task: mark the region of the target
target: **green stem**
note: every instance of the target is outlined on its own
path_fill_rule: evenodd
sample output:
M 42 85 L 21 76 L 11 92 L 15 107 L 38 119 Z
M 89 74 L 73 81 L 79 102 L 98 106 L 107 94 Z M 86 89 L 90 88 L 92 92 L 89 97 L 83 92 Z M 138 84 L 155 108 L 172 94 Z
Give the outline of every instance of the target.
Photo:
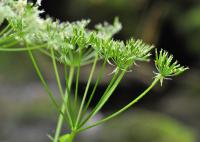
M 59 116 L 57 125 L 55 134 L 54 138 L 54 142 L 58 142 L 60 135 L 63 124 L 63 120 L 64 118 L 62 114 L 63 112 L 64 114 L 65 110 L 67 111 L 67 115 L 69 120 L 70 127 L 73 128 L 73 125 L 71 117 L 69 111 L 67 107 L 68 106 L 67 101 L 68 103 L 69 94 L 66 94 L 64 100 L 65 98 L 65 103 L 64 101 L 61 109 L 61 114 Z
M 110 97 L 114 91 L 121 80 L 125 73 L 125 71 L 122 72 L 118 78 L 117 79 L 117 75 L 119 71 L 119 69 L 117 69 L 114 76 L 113 77 L 109 85 L 103 95 L 98 103 L 93 110 L 87 117 L 79 126 L 79 128 L 85 125 L 85 123 L 94 116 L 95 116 L 98 111 L 100 110 Z
M 68 80 L 67 76 L 68 78 L 67 66 L 68 65 L 64 64 L 64 72 L 65 84 L 65 88 L 69 87 L 68 84 Z
M 78 88 L 79 82 L 80 70 L 82 58 L 82 49 L 80 49 L 79 52 L 79 62 L 76 75 L 76 83 L 75 92 L 74 105 L 74 106 L 76 110 L 78 96 Z
M 71 91 L 71 89 L 72 83 L 74 75 L 74 67 L 72 66 L 70 68 L 69 77 L 68 84 Z
M 50 89 L 43 76 L 40 70 L 34 57 L 31 50 L 28 50 L 28 53 L 35 69 L 37 74 L 41 81 L 41 82 L 43 85 L 48 95 L 49 95 L 50 99 L 56 108 L 57 110 L 60 114 L 60 116 L 61 114 L 64 118 L 66 122 L 66 118 L 64 116 L 64 112 L 61 111 L 59 106 L 54 96 L 53 95 L 53 94 Z M 28 48 L 29 48 L 27 44 L 26 46 Z
M 65 79 L 66 77 L 66 86 L 68 94 L 66 95 L 65 95 L 63 104 L 62 105 L 61 112 L 63 112 L 63 114 L 67 108 L 67 110 L 68 116 L 70 123 L 70 124 L 73 129 L 73 124 L 71 119 L 70 114 L 67 107 L 68 105 L 68 101 L 70 93 L 69 93 L 71 86 L 73 78 L 74 71 L 74 67 L 70 67 L 69 80 L 68 80 L 66 75 Z M 57 126 L 56 128 L 56 132 L 54 138 L 54 142 L 58 142 L 60 135 L 63 123 L 63 117 L 60 113 L 58 120 Z
M 116 83 L 116 79 L 119 72 L 119 69 L 117 69 L 114 74 L 114 76 L 113 76 L 111 81 L 110 82 L 103 95 L 101 99 L 102 99 L 105 94 L 106 96 L 106 94 L 110 89 L 114 83 L 115 81 Z
M 83 59 L 82 52 L 82 48 L 80 48 L 79 52 L 79 56 L 77 57 L 78 59 L 77 58 L 78 62 L 78 66 L 76 70 L 76 80 L 75 89 L 74 100 L 73 105 L 69 105 L 73 108 L 71 108 L 72 115 L 74 119 L 72 119 L 76 121 L 77 114 L 78 102 L 77 104 L 78 99 L 79 81 L 80 73 L 81 63 Z M 74 124 L 76 123 L 74 122 L 73 122 Z
M 58 122 L 57 123 L 56 132 L 55 133 L 53 142 L 58 142 L 60 135 L 62 127 L 63 121 L 63 116 L 59 115 Z M 62 110 L 61 109 L 61 111 L 62 111 Z
M 74 105 L 76 105 L 78 96 L 78 86 L 79 82 L 80 70 L 80 65 L 79 65 L 77 70 L 76 81 L 75 94 Z
M 31 51 L 29 50 L 28 49 L 28 53 L 35 69 L 38 76 L 41 81 L 41 82 L 43 85 L 50 98 L 54 105 L 56 107 L 59 112 L 60 110 L 58 103 L 57 103 L 55 98 L 54 98 L 53 94 L 50 89 L 48 85 L 44 79 L 44 78 L 40 70 L 34 57 Z M 28 46 L 27 48 L 29 48 Z
M 2 35 L 5 37 L 11 34 L 13 31 L 12 29 L 7 30 L 9 31 L 5 31 L 7 32 Z
M 0 36 L 2 36 L 10 27 L 9 23 L 0 33 Z
M 5 52 L 16 52 L 25 51 L 36 50 L 37 49 L 46 47 L 46 45 L 40 45 L 36 46 L 27 48 L 0 48 L 0 51 Z
M 57 66 L 55 57 L 54 53 L 54 49 L 53 48 L 49 49 L 51 50 L 51 53 L 53 65 L 56 78 L 56 79 L 58 86 L 61 97 L 64 102 L 64 93 L 62 88 L 61 81 L 59 75 Z
M 70 66 L 69 76 L 69 80 L 68 81 L 66 76 L 66 85 L 69 89 L 69 91 L 72 91 L 72 84 L 74 76 L 75 68 L 74 66 Z M 69 108 L 69 112 L 71 115 L 72 118 L 73 116 L 73 111 L 71 107 L 72 105 L 71 106 L 71 101 L 68 101 L 67 103 Z M 71 126 L 74 126 L 75 121 L 74 123 L 75 120 L 74 117 L 72 120 L 72 124 L 74 124 Z M 71 93 L 70 95 L 68 100 L 71 100 Z
M 1 44 L 8 41 L 13 40 L 14 40 L 17 35 L 18 34 L 11 34 L 11 35 L 4 37 L 0 38 L 0 44 Z
M 96 64 L 98 60 L 98 53 L 95 57 L 93 65 L 90 73 L 88 81 L 86 87 L 83 97 L 80 108 L 78 114 L 75 126 L 75 128 L 78 126 L 79 120 L 81 116 L 83 108 L 86 98 L 89 87 L 92 79 L 93 75 L 96 65 Z
M 84 110 L 84 113 L 86 113 L 86 111 L 87 111 L 92 100 L 95 92 L 99 83 L 99 82 L 101 79 L 105 68 L 106 62 L 106 61 L 105 59 L 103 63 L 100 71 L 97 79 L 94 87 L 91 94 L 89 99 Z
M 2 49 L 3 49 L 11 47 L 17 44 L 17 41 L 11 41 L 13 42 L 9 42 L 8 44 L 4 44 L 1 46 L 0 44 L 0 52 L 1 50 Z
M 40 48 L 39 51 L 44 54 L 50 57 L 51 57 L 51 53 L 50 53 L 44 49 Z M 56 61 L 59 61 L 59 58 L 57 57 L 55 57 Z
M 156 77 L 150 86 L 141 94 L 127 105 L 118 111 L 107 117 L 97 122 L 92 125 L 88 126 L 84 128 L 80 128 L 77 132 L 85 131 L 86 130 L 90 128 L 94 127 L 103 123 L 117 116 L 123 112 L 125 111 L 136 103 L 146 95 L 158 82 L 160 80 L 161 76 L 157 76 L 159 77 Z

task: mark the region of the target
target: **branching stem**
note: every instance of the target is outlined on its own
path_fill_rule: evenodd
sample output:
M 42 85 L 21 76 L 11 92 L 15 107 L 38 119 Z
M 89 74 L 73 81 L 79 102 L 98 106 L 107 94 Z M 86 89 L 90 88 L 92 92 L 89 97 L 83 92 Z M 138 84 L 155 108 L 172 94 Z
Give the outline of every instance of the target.
M 72 124 L 71 114 L 70 114 L 67 106 L 69 105 L 67 104 L 70 93 L 68 88 L 68 86 L 66 91 L 64 96 L 63 90 L 62 88 L 60 79 L 56 63 L 56 61 L 53 49 L 51 49 L 51 53 L 54 69 L 56 78 L 60 93 L 61 97 L 62 97 L 63 103 L 61 110 L 61 111 L 63 114 L 66 110 L 67 114 L 67 118 L 68 116 L 70 126 L 73 128 L 73 122 Z M 58 123 L 56 128 L 56 132 L 54 138 L 54 142 L 57 142 L 59 138 L 61 132 L 63 121 L 63 115 L 60 114 L 58 119 Z
M 95 57 L 93 65 L 90 73 L 88 81 L 86 87 L 83 97 L 80 108 L 78 114 L 75 125 L 75 129 L 77 127 L 81 116 L 84 105 L 88 91 L 90 85 L 93 75 L 94 71 L 96 67 L 96 64 L 98 60 L 98 53 Z
M 80 128 L 80 129 L 76 131 L 79 132 L 84 131 L 90 128 L 94 127 L 103 123 L 117 116 L 123 112 L 125 111 L 136 103 L 141 99 L 160 81 L 161 76 L 157 76 L 152 83 L 145 91 L 132 101 L 124 107 L 118 111 L 107 117 L 91 125 L 84 128 Z
M 125 72 L 125 71 L 122 72 L 118 78 L 117 79 L 118 72 L 119 74 L 119 69 L 117 68 L 115 73 L 106 90 L 100 100 L 96 106 L 92 111 L 86 118 L 81 124 L 80 122 L 79 128 L 86 124 L 90 118 L 91 119 L 103 106 L 109 98 L 117 86 L 121 80 Z
M 84 112 L 85 114 L 86 112 L 87 111 L 92 100 L 98 85 L 102 77 L 103 73 L 105 69 L 106 64 L 106 60 L 105 59 L 103 63 L 100 71 L 97 79 L 91 94 L 89 99 L 85 107 Z

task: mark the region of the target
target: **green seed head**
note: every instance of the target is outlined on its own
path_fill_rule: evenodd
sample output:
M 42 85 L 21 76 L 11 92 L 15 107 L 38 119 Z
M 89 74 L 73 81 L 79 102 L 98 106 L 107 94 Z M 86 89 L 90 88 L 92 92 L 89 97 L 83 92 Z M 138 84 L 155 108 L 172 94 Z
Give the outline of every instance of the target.
M 163 80 L 171 77 L 176 76 L 180 74 L 189 69 L 188 67 L 180 66 L 182 65 L 178 64 L 178 61 L 173 62 L 173 55 L 169 55 L 167 51 L 164 51 L 162 48 L 161 50 L 158 54 L 158 52 L 156 49 L 156 54 L 155 65 L 158 71 L 157 75 L 161 75 L 161 86 L 163 81 Z

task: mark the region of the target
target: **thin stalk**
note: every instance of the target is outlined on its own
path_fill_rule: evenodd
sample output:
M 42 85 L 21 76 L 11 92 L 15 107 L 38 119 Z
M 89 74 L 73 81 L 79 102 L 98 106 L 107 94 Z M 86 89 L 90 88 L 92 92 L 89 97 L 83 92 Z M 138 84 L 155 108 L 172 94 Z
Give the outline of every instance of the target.
M 103 63 L 100 71 L 97 79 L 94 87 L 91 94 L 89 99 L 85 107 L 84 112 L 85 114 L 86 112 L 87 111 L 92 100 L 95 92 L 100 81 L 102 77 L 104 71 L 105 69 L 106 61 L 105 59 Z
M 117 75 L 119 71 L 119 69 L 117 69 L 115 73 L 115 74 L 110 82 L 110 83 L 103 95 L 98 103 L 93 110 L 87 117 L 79 126 L 79 128 L 86 124 L 87 122 L 87 121 L 93 117 L 103 106 L 109 98 L 117 86 L 121 80 L 125 72 L 125 71 L 122 72 L 118 78 L 117 79 Z
M 68 105 L 68 101 L 70 93 L 69 94 L 73 78 L 74 71 L 74 67 L 70 67 L 69 79 L 68 81 L 67 76 L 65 76 L 66 80 L 66 88 L 68 89 L 65 91 L 69 93 L 65 95 L 63 104 L 62 105 L 61 112 L 65 112 L 67 109 L 68 116 L 70 120 L 70 124 L 73 129 L 73 125 L 70 114 L 68 110 L 68 108 L 66 108 Z M 54 138 L 54 142 L 58 142 L 60 135 L 63 123 L 63 117 L 60 113 L 58 120 L 56 131 Z
M 70 68 L 69 77 L 68 84 L 71 91 L 71 89 L 72 83 L 74 75 L 74 66 L 71 66 Z
M 66 82 L 67 87 L 68 86 L 70 92 L 72 92 L 72 84 L 74 76 L 75 68 L 74 66 L 70 66 L 69 76 L 69 80 L 67 81 Z M 72 109 L 71 111 L 72 107 L 71 109 L 72 104 L 71 106 L 71 101 L 68 101 L 67 103 L 69 108 L 69 112 L 71 115 L 72 118 Z M 72 119 L 72 123 L 74 127 L 74 123 L 75 119 Z M 71 100 L 71 95 L 70 93 L 69 100 Z
M 6 42 L 10 40 L 16 38 L 14 37 L 18 35 L 16 34 L 12 34 L 10 35 L 5 37 L 1 37 L 0 40 L 0 44 L 4 42 Z
M 28 50 L 28 53 L 35 69 L 38 76 L 41 81 L 41 82 L 43 85 L 47 93 L 50 98 L 50 99 L 57 110 L 60 114 L 60 116 L 61 114 L 66 122 L 67 122 L 66 116 L 65 118 L 64 116 L 64 111 L 63 113 L 60 109 L 60 107 L 57 102 L 54 96 L 53 95 L 53 94 L 50 89 L 43 76 L 40 70 L 34 57 L 31 50 Z M 28 45 L 27 48 L 29 48 Z
M 62 125 L 63 117 L 59 117 L 61 116 L 59 114 L 58 124 L 57 122 L 56 132 L 55 133 L 53 142 L 58 142 L 60 135 L 62 127 Z
M 44 49 L 40 48 L 42 49 L 39 49 L 40 52 L 50 57 L 51 57 L 51 53 L 50 53 Z M 55 57 L 56 60 L 59 61 L 58 57 Z
M 11 29 L 10 29 L 5 33 L 2 35 L 5 37 L 11 34 L 13 30 Z
M 96 67 L 96 64 L 98 60 L 98 53 L 95 57 L 93 65 L 90 73 L 88 81 L 86 87 L 83 97 L 80 108 L 78 114 L 75 126 L 75 128 L 78 126 L 79 120 L 81 116 L 83 108 L 86 98 L 90 84 L 93 76 L 94 71 Z
M 10 27 L 9 23 L 0 33 L 0 36 L 2 36 Z
M 53 48 L 49 49 L 51 50 L 51 54 L 53 65 L 54 71 L 56 78 L 56 79 L 58 86 L 61 97 L 64 102 L 64 94 L 63 89 L 61 83 L 61 81 L 59 75 L 57 66 L 54 52 Z
M 54 70 L 58 86 L 61 97 L 62 97 L 63 103 L 61 110 L 62 114 L 63 112 L 64 114 L 65 110 L 67 111 L 67 115 L 70 123 L 71 128 L 73 124 L 72 123 L 71 114 L 70 114 L 68 109 L 65 108 L 67 107 L 68 97 L 70 93 L 68 89 L 67 90 L 65 96 L 61 85 L 60 77 L 59 76 L 58 69 L 56 63 L 56 61 L 53 49 L 51 49 L 52 63 L 53 61 Z M 59 138 L 62 127 L 63 121 L 63 117 L 60 113 L 58 120 L 58 122 L 55 135 L 54 140 L 54 142 L 57 142 Z
M 65 86 L 66 88 L 69 87 L 68 84 L 68 77 L 67 66 L 68 65 L 64 64 L 64 72 L 65 82 Z
M 66 106 L 68 106 L 66 109 L 68 109 L 69 106 L 69 108 L 69 112 L 71 117 L 72 117 L 72 113 L 70 105 L 71 107 L 71 104 L 69 100 L 68 102 L 69 98 L 71 101 L 71 97 L 70 99 L 71 93 L 70 94 L 71 90 L 71 87 L 73 79 L 74 73 L 74 67 L 70 67 L 69 76 L 69 81 L 67 78 L 67 71 L 66 74 L 66 89 L 67 87 L 66 91 L 70 92 L 67 94 L 69 94 L 67 99 L 66 102 Z M 72 127 L 73 129 L 75 119 L 72 119 Z
M 35 69 L 38 76 L 41 81 L 41 83 L 42 83 L 44 87 L 52 102 L 58 111 L 60 111 L 59 105 L 58 104 L 56 100 L 53 95 L 53 94 L 50 89 L 48 85 L 44 79 L 44 78 L 40 70 L 34 57 L 31 51 L 29 50 L 28 49 L 28 53 Z M 27 48 L 29 48 L 28 46 Z
M 74 98 L 75 96 L 74 101 L 74 108 L 76 109 L 78 97 L 78 91 L 79 81 L 80 71 L 82 56 L 82 51 L 80 48 L 79 55 L 79 63 L 77 68 L 76 77 L 76 82 L 75 91 L 75 95 Z
M 116 80 L 117 76 L 119 72 L 119 69 L 117 69 L 114 74 L 114 76 L 113 76 L 111 81 L 110 82 L 104 93 L 102 97 L 108 92 Z
M 44 45 L 40 45 L 32 47 L 26 48 L 0 48 L 0 51 L 5 52 L 16 52 L 27 51 L 34 50 L 46 47 L 45 43 Z
M 84 131 L 90 128 L 94 127 L 103 123 L 117 116 L 123 112 L 125 111 L 136 103 L 146 95 L 158 82 L 159 81 L 161 76 L 157 76 L 159 77 L 156 77 L 150 86 L 141 94 L 127 105 L 118 111 L 107 117 L 91 125 L 84 128 L 80 128 L 80 129 L 76 131 L 79 132 Z
M 4 44 L 1 46 L 0 44 L 0 50 L 3 49 L 11 47 L 17 44 L 17 41 L 12 41 L 14 42 L 9 42 L 8 44 Z
M 73 123 L 71 117 L 71 116 L 67 107 L 68 107 L 67 101 L 68 102 L 69 95 L 69 91 L 65 91 L 68 92 L 68 93 L 65 94 L 65 99 L 64 97 L 65 102 L 64 100 L 61 110 L 61 113 L 65 113 L 63 112 L 67 111 L 67 116 L 69 120 L 70 127 L 73 128 Z M 59 116 L 57 125 L 55 134 L 54 138 L 54 142 L 57 142 L 59 139 L 61 131 L 63 124 L 63 120 L 64 118 L 62 114 L 59 115 Z
M 77 69 L 76 77 L 76 81 L 75 94 L 74 102 L 74 106 L 76 106 L 78 97 L 78 87 L 79 83 L 80 69 L 80 64 Z

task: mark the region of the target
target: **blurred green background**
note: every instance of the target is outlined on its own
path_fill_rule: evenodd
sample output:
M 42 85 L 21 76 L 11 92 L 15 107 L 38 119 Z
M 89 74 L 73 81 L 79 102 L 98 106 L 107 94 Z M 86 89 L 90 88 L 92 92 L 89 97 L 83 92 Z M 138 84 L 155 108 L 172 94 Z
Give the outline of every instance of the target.
M 131 37 L 140 38 L 149 43 L 155 45 L 158 49 L 163 48 L 174 54 L 175 58 L 183 65 L 191 67 L 189 71 L 181 76 L 165 82 L 162 88 L 159 85 L 147 96 L 128 111 L 112 121 L 83 133 L 77 137 L 77 142 L 150 142 L 200 142 L 200 42 L 200 0 L 105 0 L 43 0 L 41 9 L 43 9 L 47 12 L 40 16 L 44 17 L 47 15 L 62 21 L 72 21 L 84 19 L 91 19 L 91 28 L 96 24 L 105 21 L 112 23 L 114 17 L 118 16 L 123 25 L 122 31 L 113 37 L 116 39 L 125 40 Z M 26 53 L 0 53 L 0 142 L 49 142 L 47 134 L 53 134 L 55 129 L 57 114 L 50 102 L 37 77 L 30 61 Z M 149 64 L 140 64 L 132 72 L 128 73 L 110 100 L 106 105 L 101 113 L 99 113 L 95 119 L 99 119 L 105 115 L 120 108 L 126 104 L 145 88 L 149 85 L 152 80 L 153 61 Z M 51 63 L 49 59 L 38 54 L 39 65 L 40 65 L 55 94 L 57 94 L 57 88 L 52 71 Z M 89 65 L 83 68 L 80 83 L 80 89 L 84 89 L 87 79 Z M 106 77 L 99 87 L 97 97 L 106 88 Z M 64 127 L 63 133 L 68 132 Z

